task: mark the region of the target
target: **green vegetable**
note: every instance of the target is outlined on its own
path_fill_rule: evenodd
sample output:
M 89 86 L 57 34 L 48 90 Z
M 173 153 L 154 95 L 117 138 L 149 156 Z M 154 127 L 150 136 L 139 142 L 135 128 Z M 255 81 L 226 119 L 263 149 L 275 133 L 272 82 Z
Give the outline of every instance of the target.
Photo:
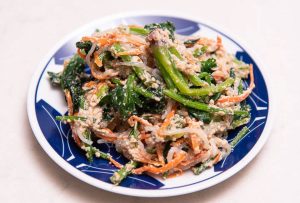
M 189 48 L 193 46 L 195 46 L 193 45 L 199 41 L 199 38 L 195 39 L 193 39 L 185 41 L 184 44 L 187 48 Z
M 96 95 L 98 99 L 102 99 L 106 94 L 107 96 L 107 94 L 109 90 L 109 88 L 107 84 L 103 84 L 96 93 Z
M 235 75 L 234 68 L 230 68 L 230 76 L 231 78 L 235 78 Z
M 137 105 L 141 106 L 141 102 L 134 90 L 134 86 L 135 76 L 130 74 L 124 87 L 117 85 L 117 87 L 111 91 L 105 96 L 101 99 L 100 104 L 100 105 L 104 105 L 105 104 L 112 107 L 117 111 L 120 112 L 121 117 L 125 120 L 126 119 L 136 112 Z
M 145 36 L 149 34 L 149 30 L 143 28 L 137 27 L 133 27 L 129 28 L 129 30 L 131 33 L 140 35 Z
M 186 92 L 190 89 L 189 88 L 183 77 L 180 72 L 176 68 L 174 63 L 172 63 L 171 57 L 167 47 L 161 46 L 162 47 L 159 46 L 154 45 L 151 47 L 155 58 L 164 68 L 167 73 L 172 80 L 176 87 L 182 92 Z
M 211 98 L 212 100 L 216 101 L 220 98 L 221 94 L 219 91 L 218 93 L 214 94 Z
M 231 125 L 233 129 L 237 128 L 238 127 L 248 123 L 250 121 L 250 117 L 244 117 L 246 118 L 237 119 L 239 120 L 234 120 Z
M 87 41 L 83 42 L 79 41 L 80 42 L 76 42 L 76 47 L 81 50 L 85 50 L 84 51 L 86 55 L 90 50 L 93 44 L 91 41 Z M 97 48 L 96 46 L 95 51 L 98 50 L 98 46 Z
M 123 179 L 127 177 L 128 175 L 132 173 L 132 170 L 138 166 L 138 162 L 134 161 L 130 160 L 132 161 L 130 161 L 124 166 L 120 169 L 118 171 L 114 172 L 113 176 L 110 177 L 110 181 L 115 185 L 119 185 Z
M 150 31 L 152 31 L 159 28 L 160 29 L 167 30 L 171 33 L 169 35 L 170 39 L 174 40 L 175 38 L 174 34 L 175 30 L 175 28 L 174 24 L 168 21 L 166 22 L 160 23 L 156 23 L 145 25 L 144 28 Z
M 243 88 L 242 81 L 241 79 L 238 87 L 238 93 L 239 95 L 243 93 Z
M 210 73 L 212 72 L 212 68 L 213 68 L 217 66 L 216 61 L 216 59 L 212 58 L 207 59 L 206 61 L 202 61 L 201 64 L 201 72 L 206 72 Z
M 56 120 L 69 122 L 81 120 L 79 121 L 84 121 L 88 118 L 85 117 L 77 116 L 56 116 Z
M 201 80 L 197 75 L 188 75 L 189 80 L 194 84 L 192 85 L 199 86 L 206 86 L 207 84 L 206 82 Z M 170 53 L 171 53 L 177 57 L 178 59 L 183 60 L 183 58 L 175 47 L 170 47 L 169 49 Z
M 208 165 L 208 163 L 212 160 L 210 159 L 204 162 L 205 163 L 200 163 L 198 164 L 194 167 L 192 167 L 192 170 L 195 175 L 199 175 L 200 174 L 205 170 L 210 167 Z
M 230 143 L 232 147 L 235 147 L 239 141 L 243 138 L 244 138 L 245 135 L 249 132 L 249 128 L 246 126 L 244 127 L 243 127 L 231 142 L 232 143 Z
M 80 106 L 82 102 L 84 92 L 82 89 L 82 85 L 84 81 L 85 83 L 86 77 L 85 79 L 84 72 L 85 64 L 84 59 L 80 58 L 76 53 L 70 60 L 69 62 L 61 73 L 56 73 L 48 72 L 51 82 L 56 85 L 60 84 L 63 90 L 68 90 L 71 94 L 73 105 L 74 111 L 77 111 Z
M 203 111 L 192 108 L 188 108 L 188 111 L 190 115 L 191 116 L 199 120 L 204 122 L 205 123 L 210 123 L 210 122 L 212 119 L 210 113 Z
M 199 78 L 202 79 L 203 79 L 210 85 L 211 85 L 213 80 L 214 80 L 210 74 L 206 72 L 202 72 L 199 74 Z
M 144 87 L 139 86 L 135 86 L 134 89 L 134 91 L 143 96 L 154 100 L 159 101 L 162 99 L 151 92 L 146 89 L 142 88 Z
M 164 66 L 161 65 L 159 61 L 156 61 L 156 65 L 157 67 L 160 71 L 163 78 L 166 83 L 167 87 L 170 89 L 174 89 L 176 88 L 171 78 L 168 74 L 164 67 Z
M 50 81 L 52 85 L 60 85 L 61 83 L 61 75 L 60 71 L 59 73 L 56 73 L 48 71 L 49 72 L 47 72 L 50 78 Z
M 204 103 L 202 103 L 188 99 L 178 94 L 171 90 L 164 90 L 163 93 L 167 96 L 184 105 L 185 106 L 200 110 L 211 113 L 218 112 L 223 112 L 227 114 L 233 114 L 233 112 L 225 109 L 214 107 L 212 107 Z
M 215 93 L 220 92 L 231 86 L 233 84 L 234 80 L 233 78 L 229 78 L 225 81 L 222 83 L 215 85 L 203 88 L 189 88 L 182 75 L 176 67 L 171 58 L 169 51 L 166 47 L 153 45 L 152 48 L 153 53 L 156 60 L 157 61 L 162 65 L 172 80 L 175 85 L 179 90 L 182 94 L 190 96 L 201 96 L 210 95 Z
M 198 57 L 204 54 L 204 52 L 205 54 L 207 50 L 207 46 L 203 46 L 200 50 L 199 48 L 194 51 L 193 55 L 194 57 Z
M 212 94 L 224 91 L 227 87 L 229 87 L 233 84 L 234 80 L 233 78 L 228 78 L 223 82 L 216 85 L 212 85 L 207 87 L 197 88 L 192 88 L 188 90 L 190 91 L 185 92 L 181 92 L 184 94 L 190 96 L 199 96 L 212 95 Z
M 116 78 L 111 78 L 111 81 L 115 84 L 116 84 L 120 86 L 122 86 L 121 80 L 120 79 L 115 77 Z
M 129 134 L 129 137 L 132 137 L 136 139 L 137 141 L 139 134 L 139 132 L 137 128 L 138 127 L 138 123 L 136 121 L 135 124 L 133 128 Z

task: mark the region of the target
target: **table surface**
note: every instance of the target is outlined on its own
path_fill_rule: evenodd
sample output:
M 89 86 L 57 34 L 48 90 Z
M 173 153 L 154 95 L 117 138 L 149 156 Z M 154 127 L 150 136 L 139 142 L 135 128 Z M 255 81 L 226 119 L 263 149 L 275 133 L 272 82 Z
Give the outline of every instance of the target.
M 181 2 L 156 0 L 146 1 L 127 0 L 118 5 L 116 1 L 61 1 L 55 0 L 5 1 L 1 0 L 0 5 L 0 68 L 2 75 L 0 82 L 2 95 L 0 101 L 1 110 L 0 123 L 0 133 L 3 138 L 0 149 L 0 194 L 1 202 L 134 202 L 154 202 L 149 198 L 140 198 L 124 196 L 110 193 L 93 187 L 74 178 L 54 163 L 45 153 L 35 139 L 28 122 L 26 108 L 26 100 L 28 87 L 32 75 L 40 61 L 56 42 L 75 29 L 95 19 L 112 14 L 127 11 L 165 9 L 184 12 L 196 17 L 207 19 L 221 25 L 234 33 L 253 48 L 270 74 L 272 82 L 270 89 L 274 94 L 276 116 L 270 138 L 260 153 L 250 164 L 237 174 L 224 182 L 203 191 L 176 197 L 155 199 L 159 202 L 277 202 L 300 202 L 300 173 L 299 150 L 300 136 L 296 129 L 300 122 L 299 116 L 300 110 L 299 81 L 300 67 L 296 62 L 299 56 L 299 41 L 300 31 L 299 26 L 300 14 L 298 10 L 300 6 L 299 1 L 261 1 L 257 0 L 247 1 L 195 1 L 185 0 Z

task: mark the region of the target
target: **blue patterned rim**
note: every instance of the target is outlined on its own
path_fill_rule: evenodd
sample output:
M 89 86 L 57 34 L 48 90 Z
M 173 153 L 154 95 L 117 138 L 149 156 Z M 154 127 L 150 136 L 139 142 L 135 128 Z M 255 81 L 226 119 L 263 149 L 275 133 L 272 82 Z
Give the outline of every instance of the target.
M 94 178 L 93 181 L 97 180 L 98 187 L 115 192 L 140 196 L 167 196 L 181 194 L 194 191 L 210 186 L 219 182 L 236 173 L 230 170 L 243 161 L 245 156 L 249 155 L 260 139 L 269 118 L 269 96 L 267 87 L 263 76 L 257 63 L 241 45 L 228 36 L 212 27 L 205 24 L 179 17 L 174 17 L 171 15 L 149 15 L 131 15 L 124 17 L 117 17 L 89 27 L 97 28 L 95 25 L 102 27 L 127 23 L 128 24 L 146 24 L 154 22 L 170 21 L 174 23 L 177 29 L 177 34 L 187 35 L 191 35 L 204 29 L 214 32 L 233 43 L 237 48 L 235 55 L 239 59 L 247 63 L 252 63 L 254 68 L 255 81 L 256 87 L 251 95 L 246 101 L 251 107 L 251 120 L 247 126 L 250 130 L 243 140 L 240 141 L 229 156 L 214 166 L 212 175 L 203 179 L 194 182 L 184 183 L 175 186 L 166 184 L 161 179 L 147 175 L 131 175 L 121 183 L 120 187 L 112 187 L 117 189 L 122 187 L 131 189 L 155 191 L 161 190 L 160 195 L 132 193 L 128 192 L 129 190 L 108 189 L 110 183 L 109 178 L 116 169 L 105 160 L 101 159 L 94 159 L 93 163 L 88 162 L 83 152 L 77 147 L 72 138 L 69 126 L 59 121 L 54 118 L 67 112 L 60 112 L 55 108 L 55 104 L 50 105 L 46 98 L 39 96 L 40 84 L 42 80 L 46 80 L 45 75 L 46 71 L 50 65 L 62 65 L 64 60 L 74 54 L 76 50 L 74 44 L 80 37 L 84 33 L 89 34 L 86 29 L 82 29 L 81 33 L 73 36 L 63 42 L 61 46 L 57 49 L 47 58 L 48 62 L 43 64 L 41 69 L 36 75 L 36 81 L 34 78 L 28 97 L 28 111 L 30 122 L 36 136 L 43 147 L 47 152 L 55 161 L 59 159 L 60 165 L 71 173 L 69 170 L 77 170 L 75 177 L 81 176 L 82 173 Z M 97 146 L 103 151 L 109 153 L 118 161 L 122 163 L 128 162 L 123 156 L 116 151 L 113 145 L 105 143 Z M 232 139 L 240 129 L 229 132 L 228 140 Z M 166 190 L 177 190 L 177 193 L 167 194 L 162 193 Z M 193 187 L 191 190 L 178 192 L 178 189 L 188 188 Z M 255 153 L 248 162 L 236 168 L 241 168 L 249 162 L 255 155 Z M 105 182 L 107 187 L 101 187 L 101 181 Z M 243 85 L 247 87 L 250 81 L 246 81 Z M 46 148 L 50 147 L 53 149 L 50 153 Z M 84 177 L 78 177 L 84 181 Z M 224 175 L 224 178 L 217 178 Z M 86 181 L 94 185 L 91 181 Z M 226 176 L 223 174 L 229 172 Z M 54 89 L 51 91 L 59 91 Z M 54 149 L 55 155 L 53 153 Z

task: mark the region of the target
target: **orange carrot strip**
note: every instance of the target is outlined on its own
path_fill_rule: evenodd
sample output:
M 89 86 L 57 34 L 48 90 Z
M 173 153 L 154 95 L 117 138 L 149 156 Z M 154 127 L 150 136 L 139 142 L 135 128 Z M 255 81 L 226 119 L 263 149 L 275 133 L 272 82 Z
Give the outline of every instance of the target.
M 189 137 L 190 137 L 190 141 L 193 152 L 196 154 L 200 153 L 200 142 L 198 137 L 195 133 L 191 133 Z
M 68 110 L 68 115 L 71 115 L 69 116 L 73 115 L 73 104 L 71 94 L 69 90 L 65 90 L 65 92 L 64 90 L 67 102 Z
M 109 160 L 112 164 L 118 168 L 122 168 L 124 166 L 118 162 L 111 157 Z
M 134 126 L 135 122 L 138 122 L 146 126 L 152 126 L 152 124 L 146 120 L 135 115 L 131 116 L 128 120 L 128 122 L 131 127 Z
M 100 131 L 94 131 L 94 132 L 96 136 L 109 142 L 112 142 L 116 140 L 117 138 L 117 137 L 110 129 L 106 128 L 103 128 L 105 129 L 101 129 Z
M 166 129 L 164 128 L 167 128 L 168 125 L 170 125 L 172 119 L 175 115 L 176 109 L 176 105 L 174 105 L 171 110 L 167 115 L 164 121 L 158 131 L 158 135 L 160 136 L 162 131 Z
M 221 153 L 218 153 L 216 157 L 214 158 L 213 163 L 216 164 L 219 160 L 221 156 Z
M 85 59 L 86 56 L 79 50 L 81 49 L 77 49 L 77 54 L 83 59 Z
M 158 159 L 161 163 L 163 165 L 165 165 L 165 161 L 163 156 L 163 152 L 162 143 L 158 143 L 157 145 L 156 143 L 156 148 Z
M 163 166 L 158 168 L 150 165 L 144 166 L 134 170 L 133 173 L 138 174 L 140 174 L 146 171 L 155 174 L 160 174 L 165 172 L 176 167 L 178 165 L 186 158 L 186 154 L 185 152 L 181 152 L 171 161 Z
M 179 168 L 174 168 L 174 172 L 175 170 L 176 172 L 171 174 L 166 177 L 167 178 L 172 178 L 177 177 L 183 174 L 183 170 Z
M 237 103 L 242 101 L 246 99 L 251 93 L 255 86 L 254 81 L 253 65 L 251 63 L 250 65 L 250 84 L 248 89 L 244 91 L 241 95 L 231 97 L 227 97 L 219 98 L 221 99 L 217 100 L 217 103 L 232 102 Z

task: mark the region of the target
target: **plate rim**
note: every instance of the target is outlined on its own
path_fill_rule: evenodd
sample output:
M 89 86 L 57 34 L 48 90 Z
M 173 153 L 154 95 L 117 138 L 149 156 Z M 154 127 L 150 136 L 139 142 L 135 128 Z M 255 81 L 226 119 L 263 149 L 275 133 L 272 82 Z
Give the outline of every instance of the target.
M 273 95 L 271 86 L 270 77 L 266 70 L 262 64 L 260 58 L 255 55 L 255 52 L 238 37 L 231 32 L 229 32 L 221 26 L 211 22 L 201 16 L 193 17 L 185 13 L 169 10 L 157 10 L 151 11 L 138 11 L 124 12 L 102 17 L 84 25 L 62 38 L 48 53 L 39 64 L 32 76 L 27 96 L 27 112 L 29 121 L 34 135 L 43 149 L 53 161 L 70 174 L 82 181 L 101 189 L 111 192 L 130 196 L 149 197 L 161 197 L 176 196 L 190 193 L 202 190 L 215 185 L 226 180 L 238 172 L 254 159 L 259 152 L 260 152 L 270 135 L 273 121 L 273 105 L 274 107 Z M 263 76 L 267 88 L 269 100 L 268 105 L 268 117 L 264 128 L 259 139 L 250 151 L 236 164 L 219 176 L 203 182 L 179 188 L 175 188 L 167 190 L 149 189 L 137 189 L 115 186 L 92 177 L 83 173 L 65 161 L 62 157 L 58 155 L 48 142 L 42 132 L 37 122 L 34 98 L 37 83 L 45 65 L 53 55 L 63 44 L 67 42 L 83 30 L 90 28 L 96 24 L 126 17 L 133 17 L 136 16 L 164 16 L 181 18 L 201 23 L 223 33 L 246 50 L 256 63 Z

